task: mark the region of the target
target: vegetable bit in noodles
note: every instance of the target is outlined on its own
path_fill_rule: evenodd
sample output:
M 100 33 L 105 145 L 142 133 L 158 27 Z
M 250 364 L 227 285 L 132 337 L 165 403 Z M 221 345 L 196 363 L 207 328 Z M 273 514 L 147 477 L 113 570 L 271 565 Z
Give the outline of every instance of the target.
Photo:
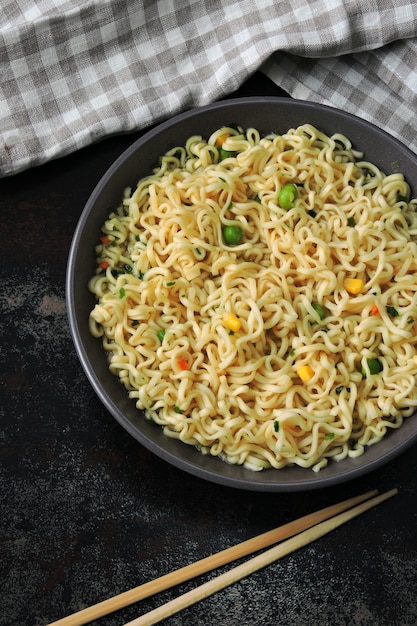
M 106 219 L 97 253 L 97 272 L 88 285 L 98 300 L 90 316 L 91 334 L 102 339 L 112 373 L 118 376 L 139 409 L 144 410 L 148 419 L 162 426 L 166 435 L 197 447 L 200 451 L 255 470 L 296 465 L 318 471 L 330 460 L 358 456 L 414 412 L 417 402 L 417 224 L 416 201 L 410 198 L 410 188 L 400 173 L 386 175 L 354 149 L 347 137 L 339 134 L 329 137 L 307 123 L 284 134 L 261 135 L 255 128 L 223 127 L 206 139 L 192 135 L 183 147 L 175 147 L 160 158 L 160 165 L 133 190 L 126 190 L 121 205 Z

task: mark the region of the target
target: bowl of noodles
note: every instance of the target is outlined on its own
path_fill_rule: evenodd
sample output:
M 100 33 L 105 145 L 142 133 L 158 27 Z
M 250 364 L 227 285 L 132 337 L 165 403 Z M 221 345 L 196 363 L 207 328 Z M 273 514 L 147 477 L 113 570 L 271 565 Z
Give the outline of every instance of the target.
M 144 134 L 113 164 L 91 194 L 76 229 L 69 256 L 66 287 L 69 319 L 77 354 L 93 388 L 110 413 L 138 442 L 166 461 L 202 479 L 241 489 L 263 491 L 292 491 L 314 489 L 350 480 L 389 462 L 417 440 L 417 218 L 414 183 L 417 157 L 393 137 L 355 116 L 321 105 L 284 98 L 258 97 L 225 101 L 183 113 Z

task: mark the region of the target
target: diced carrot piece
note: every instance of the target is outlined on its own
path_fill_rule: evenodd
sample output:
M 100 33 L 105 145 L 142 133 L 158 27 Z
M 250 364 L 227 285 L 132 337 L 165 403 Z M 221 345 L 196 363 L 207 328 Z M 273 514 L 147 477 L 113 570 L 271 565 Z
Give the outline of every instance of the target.
M 230 135 L 229 133 L 225 133 L 223 134 L 218 136 L 215 142 L 217 146 L 222 146 L 225 141 L 230 137 Z

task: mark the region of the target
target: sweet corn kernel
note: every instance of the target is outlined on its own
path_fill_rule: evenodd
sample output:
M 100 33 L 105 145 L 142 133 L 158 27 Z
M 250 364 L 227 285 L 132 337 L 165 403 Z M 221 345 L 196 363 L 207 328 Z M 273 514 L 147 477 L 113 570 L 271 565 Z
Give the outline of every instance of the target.
M 314 372 L 310 366 L 308 365 L 303 365 L 297 370 L 297 374 L 303 382 L 307 382 L 314 376 Z
M 234 332 L 238 332 L 240 330 L 241 326 L 241 321 L 233 314 L 226 314 L 224 318 L 224 322 L 225 326 L 229 328 L 230 330 Z
M 355 295 L 359 294 L 362 290 L 364 285 L 364 281 L 362 279 L 354 278 L 346 278 L 343 284 L 345 289 L 350 293 L 354 295 Z

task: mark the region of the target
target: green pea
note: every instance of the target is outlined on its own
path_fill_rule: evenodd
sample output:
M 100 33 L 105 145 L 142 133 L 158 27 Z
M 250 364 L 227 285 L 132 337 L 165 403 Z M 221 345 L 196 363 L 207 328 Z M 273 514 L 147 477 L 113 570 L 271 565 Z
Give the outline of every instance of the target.
M 224 243 L 228 246 L 236 246 L 240 244 L 243 238 L 243 230 L 239 226 L 235 225 L 227 225 L 222 228 L 223 239 Z
M 295 201 L 298 196 L 298 191 L 297 186 L 293 183 L 286 183 L 281 189 L 278 196 L 278 202 L 281 208 L 289 210 L 295 206 Z

